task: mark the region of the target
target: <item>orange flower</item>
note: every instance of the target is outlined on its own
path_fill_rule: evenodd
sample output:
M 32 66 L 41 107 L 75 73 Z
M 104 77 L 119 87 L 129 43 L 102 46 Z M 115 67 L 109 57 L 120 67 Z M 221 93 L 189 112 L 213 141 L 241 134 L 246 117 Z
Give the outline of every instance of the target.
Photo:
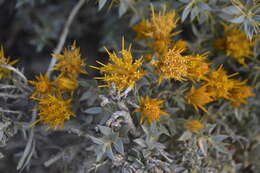
M 106 48 L 106 50 L 112 62 L 106 65 L 102 63 L 97 61 L 97 63 L 98 63 L 104 67 L 99 67 L 91 66 L 91 67 L 99 70 L 104 73 L 105 73 L 105 77 L 97 77 L 94 79 L 98 79 L 103 80 L 108 83 L 106 84 L 108 85 L 102 85 L 99 87 L 108 87 L 112 85 L 114 83 L 116 86 L 119 92 L 129 87 L 133 87 L 136 81 L 143 77 L 144 75 L 144 71 L 138 69 L 141 67 L 142 63 L 142 58 L 139 59 L 134 62 L 133 63 L 133 58 L 131 52 L 131 48 L 130 46 L 128 50 L 124 49 L 124 40 L 122 40 L 122 48 L 121 52 L 122 58 L 119 57 L 114 53 L 109 52 Z
M 209 65 L 209 64 L 205 62 L 206 58 L 206 54 L 203 54 L 201 55 L 198 54 L 194 56 L 190 56 L 190 61 L 188 69 L 188 75 L 189 79 L 190 79 L 195 82 L 201 80 L 206 80 L 206 79 L 205 75 L 210 72 Z
M 7 59 L 4 54 L 3 46 L 1 46 L 0 53 L 0 65 L 7 65 L 11 66 L 17 63 L 17 60 L 15 60 L 11 61 L 9 57 Z M 0 79 L 3 79 L 9 72 L 9 70 L 5 68 L 1 67 L 0 68 Z
M 61 74 L 62 75 L 59 75 L 55 82 L 55 84 L 60 91 L 69 92 L 73 92 L 78 86 L 79 85 L 77 79 L 69 77 L 67 77 Z
M 224 25 L 224 37 L 215 41 L 214 44 L 214 46 L 218 49 L 226 51 L 226 53 L 227 55 L 232 57 L 238 61 L 239 63 L 244 65 L 245 63 L 245 58 L 252 55 L 253 53 L 251 49 L 252 47 L 255 43 L 250 41 L 246 36 L 244 32 L 242 32 L 235 26 L 228 27 L 227 25 Z
M 81 58 L 80 52 L 80 48 L 77 48 L 76 46 L 76 42 L 74 42 L 70 49 L 65 49 L 63 54 L 52 54 L 53 57 L 57 59 L 57 62 L 54 67 L 53 70 L 57 70 L 62 72 L 62 74 L 64 74 L 68 76 L 73 78 L 77 78 L 78 74 L 81 73 L 86 74 L 87 72 L 83 69 L 85 66 L 85 60 Z
M 232 104 L 234 107 L 238 107 L 242 104 L 246 104 L 247 102 L 246 98 L 256 95 L 253 93 L 252 92 L 252 88 L 249 86 L 240 86 L 235 88 L 230 91 L 230 96 L 229 100 L 231 100 Z
M 49 79 L 47 75 L 46 74 L 44 75 L 40 74 L 39 76 L 36 76 L 36 81 L 29 81 L 29 83 L 31 83 L 34 87 L 35 90 L 31 97 L 32 98 L 33 98 L 38 94 L 40 94 L 40 96 L 44 95 L 49 94 L 54 90 L 53 83 L 54 82 L 49 81 Z
M 173 49 L 168 50 L 168 52 L 163 56 L 159 57 L 159 60 L 152 63 L 156 70 L 159 74 L 159 83 L 164 79 L 174 79 L 178 81 L 181 81 L 186 80 L 186 79 L 188 75 L 188 69 L 189 57 L 182 56 L 180 53 L 184 50 L 180 49 L 173 48 Z
M 223 65 L 221 65 L 217 70 L 213 70 L 209 75 L 208 79 L 206 82 L 207 90 L 212 93 L 214 94 L 214 98 L 217 99 L 222 97 L 226 99 L 228 99 L 230 90 L 234 88 L 236 84 L 236 82 L 232 79 L 229 78 L 231 77 L 237 74 L 238 73 L 236 73 L 229 75 L 226 74 L 226 71 L 223 70 Z
M 198 108 L 202 109 L 203 111 L 208 112 L 206 108 L 205 109 L 204 105 L 213 101 L 214 101 L 212 97 L 213 96 L 212 93 L 210 93 L 206 91 L 206 87 L 204 86 L 198 89 L 195 89 L 195 88 L 193 85 L 190 91 L 186 96 L 187 101 L 188 103 L 193 105 L 196 110 L 198 110 Z
M 160 119 L 160 115 L 168 115 L 168 114 L 160 109 L 160 104 L 164 102 L 164 100 L 154 99 L 152 99 L 148 97 L 144 98 L 141 98 L 141 103 L 139 108 L 134 111 L 137 112 L 141 112 L 141 117 L 140 122 L 143 123 L 145 118 L 146 120 L 147 118 L 148 124 L 152 125 L 153 120 L 159 121 Z
M 204 129 L 204 126 L 200 121 L 196 120 L 190 120 L 186 122 L 185 121 L 185 125 L 184 123 L 185 128 L 191 131 L 191 132 L 198 133 L 198 130 L 202 129 L 203 127 Z
M 36 110 L 39 111 L 39 119 L 35 121 L 32 125 L 34 125 L 39 122 L 41 121 L 42 122 L 49 125 L 49 128 L 53 128 L 62 127 L 64 126 L 64 122 L 66 119 L 70 119 L 73 116 L 75 116 L 73 112 L 71 112 L 71 106 L 70 104 L 72 100 L 70 99 L 64 100 L 61 94 L 57 94 L 57 96 L 56 96 L 49 94 L 41 98 L 37 98 L 35 99 L 39 101 L 39 104 Z

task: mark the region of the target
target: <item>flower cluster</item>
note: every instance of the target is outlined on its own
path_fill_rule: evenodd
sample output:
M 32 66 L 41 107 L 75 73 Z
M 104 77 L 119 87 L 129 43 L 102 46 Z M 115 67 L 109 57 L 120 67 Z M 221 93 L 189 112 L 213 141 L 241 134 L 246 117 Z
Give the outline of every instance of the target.
M 141 98 L 141 102 L 139 106 L 140 106 L 139 108 L 134 111 L 137 112 L 141 112 L 140 124 L 141 123 L 143 123 L 146 118 L 148 123 L 149 124 L 151 125 L 154 120 L 159 121 L 160 119 L 160 115 L 168 115 L 168 114 L 160 109 L 160 103 L 161 105 L 164 101 L 165 100 L 154 99 L 147 97 L 145 98 Z
M 4 50 L 2 46 L 1 45 L 0 54 L 0 65 L 7 65 L 11 66 L 17 63 L 17 60 L 15 60 L 11 61 L 9 57 L 7 59 L 4 54 Z M 3 67 L 0 67 L 0 79 L 4 79 L 3 78 L 8 76 L 9 70 Z
M 216 48 L 221 50 L 225 51 L 227 55 L 232 57 L 238 61 L 241 64 L 245 65 L 245 58 L 246 58 L 253 54 L 252 49 L 251 51 L 253 44 L 254 46 L 254 42 L 249 40 L 246 36 L 244 32 L 240 31 L 236 26 L 232 26 L 224 25 L 224 37 L 220 39 L 216 40 L 215 39 L 214 45 Z
M 226 75 L 228 73 L 224 70 L 222 65 L 216 70 L 212 70 L 207 77 L 201 88 L 197 89 L 193 86 L 190 91 L 186 96 L 188 103 L 193 105 L 196 109 L 200 108 L 204 111 L 207 112 L 206 108 L 203 106 L 206 104 L 216 100 L 219 99 L 223 98 L 231 101 L 233 106 L 240 106 L 241 103 L 246 103 L 245 99 L 249 97 L 254 95 L 252 92 L 252 88 L 248 86 L 244 85 L 245 81 L 242 82 L 238 80 L 232 79 L 229 78 L 237 74 Z
M 77 48 L 75 42 L 70 49 L 65 49 L 63 54 L 53 54 L 53 57 L 57 59 L 57 62 L 54 67 L 53 70 L 60 72 L 53 82 L 48 78 L 47 74 L 43 75 L 36 76 L 36 81 L 29 81 L 33 86 L 35 90 L 31 97 L 33 99 L 39 102 L 36 110 L 39 111 L 39 118 L 34 124 L 41 121 L 45 124 L 48 124 L 51 128 L 63 127 L 64 121 L 74 115 L 71 109 L 70 103 L 72 102 L 72 98 L 68 98 L 74 91 L 78 86 L 78 77 L 80 73 L 86 74 L 86 71 L 83 69 L 85 65 L 85 61 L 81 57 L 79 48 Z
M 91 66 L 91 67 L 99 70 L 104 73 L 105 73 L 105 77 L 96 77 L 96 79 L 104 80 L 107 84 L 108 85 L 101 85 L 101 87 L 108 87 L 112 85 L 113 83 L 115 84 L 117 88 L 119 93 L 123 90 L 129 87 L 133 87 L 136 81 L 144 76 L 144 71 L 138 69 L 141 67 L 142 63 L 142 58 L 139 59 L 134 62 L 133 63 L 133 58 L 131 52 L 131 46 L 129 46 L 128 50 L 124 48 L 124 40 L 122 40 L 122 49 L 120 53 L 122 56 L 122 58 L 118 57 L 115 52 L 111 53 L 106 49 L 107 53 L 109 54 L 109 58 L 110 58 L 112 62 L 106 65 L 98 61 L 99 62 L 96 62 L 104 67 L 99 67 Z
M 140 23 L 136 24 L 133 28 L 134 31 L 138 33 L 136 39 L 141 39 L 150 40 L 152 41 L 148 43 L 153 50 L 159 54 L 164 53 L 170 48 L 174 45 L 179 48 L 185 49 L 186 48 L 186 44 L 184 41 L 180 40 L 175 43 L 170 38 L 180 33 L 178 32 L 173 32 L 173 29 L 175 29 L 177 25 L 178 19 L 176 16 L 176 11 L 167 12 L 167 14 L 165 8 L 162 13 L 155 14 L 154 8 L 155 7 L 151 6 L 151 19 L 145 19 L 140 22 Z

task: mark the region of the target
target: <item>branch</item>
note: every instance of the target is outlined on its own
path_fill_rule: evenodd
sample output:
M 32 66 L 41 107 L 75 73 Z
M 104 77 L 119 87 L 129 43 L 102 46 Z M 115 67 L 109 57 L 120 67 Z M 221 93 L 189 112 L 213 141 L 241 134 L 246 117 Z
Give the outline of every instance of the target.
M 69 30 L 72 23 L 75 17 L 80 9 L 84 4 L 86 0 L 79 0 L 77 4 L 75 5 L 70 13 L 70 14 L 65 24 L 57 45 L 57 46 L 54 51 L 54 54 L 59 54 L 61 52 L 65 42 L 68 35 Z M 52 58 L 46 73 L 47 73 L 48 77 L 50 77 L 52 69 L 56 62 L 56 59 L 52 57 Z

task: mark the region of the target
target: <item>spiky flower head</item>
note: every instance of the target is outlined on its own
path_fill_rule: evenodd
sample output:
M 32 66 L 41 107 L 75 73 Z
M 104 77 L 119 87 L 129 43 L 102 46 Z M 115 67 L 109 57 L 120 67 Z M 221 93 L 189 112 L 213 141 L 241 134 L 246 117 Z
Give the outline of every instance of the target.
M 189 56 L 190 58 L 190 59 L 188 67 L 188 78 L 194 82 L 202 80 L 206 80 L 206 74 L 208 74 L 210 72 L 209 63 L 206 62 L 206 55 L 208 54 L 196 54 L 198 55 L 193 55 Z
M 1 46 L 0 53 L 0 65 L 7 65 L 11 66 L 17 63 L 17 60 L 15 60 L 11 61 L 9 57 L 7 58 L 5 57 L 4 52 L 3 46 Z M 1 67 L 0 68 L 0 79 L 2 79 L 8 75 L 9 71 L 8 69 Z
M 186 96 L 186 97 L 188 104 L 189 104 L 193 105 L 196 110 L 198 110 L 198 108 L 202 109 L 203 111 L 208 112 L 206 108 L 205 107 L 206 104 L 211 102 L 215 100 L 212 98 L 213 94 L 214 93 L 207 92 L 206 87 L 204 86 L 198 89 L 196 89 L 193 85 L 191 89 Z
M 237 107 L 238 107 L 242 104 L 247 104 L 247 100 L 246 100 L 247 98 L 255 95 L 252 91 L 252 87 L 244 85 L 240 85 L 240 86 L 234 88 L 230 91 L 230 95 L 229 100 L 231 100 L 232 104 L 232 106 Z
M 54 90 L 53 83 L 54 82 L 51 82 L 46 74 L 44 75 L 40 74 L 39 76 L 36 76 L 36 80 L 34 81 L 29 81 L 29 83 L 33 85 L 35 91 L 34 92 L 31 97 L 32 98 L 34 98 L 38 93 L 40 96 L 44 95 L 49 94 Z
M 103 66 L 104 67 L 99 67 L 91 66 L 91 67 L 99 70 L 104 73 L 105 73 L 105 77 L 96 77 L 96 79 L 99 79 L 104 81 L 108 84 L 99 86 L 102 87 L 107 87 L 112 86 L 113 82 L 115 84 L 118 91 L 119 92 L 129 87 L 133 87 L 136 81 L 143 77 L 144 75 L 144 71 L 139 69 L 142 65 L 142 58 L 140 58 L 134 62 L 133 63 L 133 58 L 131 52 L 131 46 L 129 46 L 128 50 L 124 48 L 124 38 L 122 41 L 122 49 L 120 53 L 122 55 L 121 57 L 117 56 L 115 52 L 111 53 L 106 48 L 106 50 L 109 55 L 111 62 L 106 65 L 98 61 L 96 62 L 99 64 Z
M 161 115 L 168 115 L 167 113 L 161 110 L 160 105 L 161 104 L 165 101 L 164 100 L 154 99 L 147 97 L 145 98 L 141 98 L 141 102 L 139 106 L 140 106 L 139 108 L 134 111 L 137 112 L 141 112 L 140 124 L 141 123 L 143 123 L 145 119 L 147 120 L 148 124 L 152 125 L 153 120 L 159 121 Z
M 172 32 L 175 27 L 176 29 L 176 25 L 178 21 L 178 20 L 176 16 L 176 12 L 174 11 L 166 12 L 165 7 L 163 11 L 164 12 L 160 12 L 157 14 L 155 14 L 154 8 L 155 7 L 151 6 L 151 19 L 147 19 L 143 20 L 138 24 L 133 27 L 134 31 L 136 31 L 138 35 L 137 34 L 137 38 L 144 39 L 151 38 L 157 40 L 159 40 L 171 37 L 172 36 L 176 35 L 177 34 Z
M 75 116 L 73 112 L 71 110 L 71 104 L 70 104 L 72 100 L 70 99 L 64 100 L 61 94 L 59 94 L 53 95 L 49 94 L 37 99 L 39 102 L 38 106 L 36 109 L 38 112 L 39 117 L 33 124 L 33 125 L 39 122 L 43 122 L 41 123 L 46 124 L 50 127 L 48 128 L 54 128 L 63 127 L 64 125 L 64 121 L 71 118 L 73 116 Z
M 61 91 L 64 92 L 72 92 L 77 88 L 79 84 L 77 79 L 63 75 L 64 74 L 61 74 L 56 78 L 55 83 L 56 87 Z
M 192 132 L 197 133 L 198 133 L 199 130 L 203 128 L 204 128 L 204 126 L 200 121 L 196 120 L 190 120 L 186 121 L 184 125 L 186 129 L 187 129 Z
M 174 49 L 169 49 L 167 53 L 164 55 L 158 58 L 158 60 L 152 63 L 156 70 L 159 74 L 159 83 L 164 79 L 174 79 L 178 81 L 183 81 L 187 79 L 188 73 L 188 69 L 189 57 L 182 56 L 181 53 L 184 51 L 181 49 L 172 48 Z
M 214 43 L 215 47 L 226 52 L 227 55 L 232 57 L 238 61 L 239 63 L 244 65 L 245 63 L 245 59 L 253 54 L 252 50 L 252 46 L 255 44 L 254 42 L 249 40 L 245 34 L 245 33 L 239 30 L 236 26 L 232 26 L 230 27 L 226 25 L 224 25 L 224 37 L 215 41 Z
M 226 99 L 228 99 L 230 94 L 229 91 L 234 88 L 236 84 L 234 80 L 229 78 L 238 74 L 236 73 L 229 75 L 227 75 L 227 72 L 223 69 L 223 65 L 222 65 L 216 70 L 212 70 L 208 77 L 208 78 L 205 85 L 207 86 L 207 90 L 212 93 L 214 93 L 214 98 L 217 99 L 222 97 Z
M 178 20 L 176 16 L 176 12 L 175 11 L 171 11 L 166 13 L 166 9 L 164 8 L 163 12 L 159 12 L 158 14 L 155 14 L 154 8 L 155 7 L 151 6 L 151 18 L 142 20 L 141 22 L 133 27 L 133 29 L 137 34 L 137 39 L 152 39 L 152 43 L 150 45 L 153 49 L 154 50 L 159 53 L 164 53 L 170 46 L 172 44 L 171 37 L 178 34 L 180 32 L 172 32 L 175 27 L 176 29 L 176 25 Z
M 78 47 L 76 47 L 76 42 L 74 42 L 70 49 L 65 48 L 63 54 L 52 54 L 53 57 L 57 59 L 57 62 L 54 67 L 53 70 L 57 70 L 62 72 L 60 73 L 66 74 L 66 75 L 71 77 L 72 78 L 77 78 L 77 76 L 81 73 L 85 74 L 88 73 L 84 70 L 85 64 L 85 60 L 81 58 L 80 52 L 80 48 Z

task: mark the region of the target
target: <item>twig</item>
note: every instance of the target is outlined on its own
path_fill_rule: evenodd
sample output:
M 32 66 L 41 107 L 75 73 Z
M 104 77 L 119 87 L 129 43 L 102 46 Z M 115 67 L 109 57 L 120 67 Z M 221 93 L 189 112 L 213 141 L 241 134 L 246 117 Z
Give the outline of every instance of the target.
M 26 85 L 27 85 L 27 79 L 22 72 L 21 72 L 17 69 L 11 66 L 4 64 L 0 64 L 0 67 L 5 68 L 11 71 L 12 71 L 21 77 Z
M 7 110 L 0 108 L 0 112 L 8 113 L 17 114 L 22 114 L 22 112 L 18 111 Z
M 79 0 L 77 4 L 75 5 L 70 13 L 70 14 L 65 24 L 58 42 L 57 46 L 54 51 L 54 54 L 59 54 L 61 52 L 65 42 L 68 35 L 69 30 L 72 23 L 75 17 L 80 9 L 84 4 L 86 0 Z M 48 77 L 50 77 L 52 70 L 52 69 L 56 62 L 56 59 L 54 58 L 52 58 L 46 73 L 47 73 Z
M 4 93 L 0 93 L 0 97 L 9 98 L 14 99 L 23 98 L 27 96 L 21 94 L 19 95 L 15 95 Z

